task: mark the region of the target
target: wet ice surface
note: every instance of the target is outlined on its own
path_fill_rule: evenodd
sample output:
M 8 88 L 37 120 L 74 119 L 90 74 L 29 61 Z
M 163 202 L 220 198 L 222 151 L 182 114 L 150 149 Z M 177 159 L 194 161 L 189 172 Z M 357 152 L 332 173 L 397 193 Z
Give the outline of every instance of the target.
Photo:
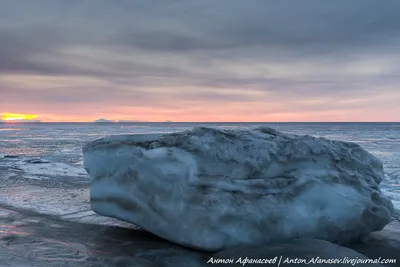
M 54 217 L 41 215 L 31 212 L 10 210 L 0 208 L 0 258 L 1 266 L 24 267 L 32 266 L 55 267 L 61 266 L 66 267 L 78 267 L 82 266 L 91 267 L 116 266 L 125 267 L 141 266 L 137 262 L 146 260 L 161 263 L 168 267 L 196 267 L 203 261 L 202 254 L 176 246 L 160 239 L 146 232 L 142 231 L 118 227 L 106 227 L 98 225 L 82 224 L 64 221 Z
M 117 225 L 131 228 L 135 228 L 133 225 L 118 221 L 114 219 L 100 216 L 96 214 L 91 210 L 89 200 L 89 178 L 76 177 L 54 176 L 48 175 L 44 177 L 31 178 L 31 174 L 16 172 L 12 169 L 7 169 L 0 166 L 0 182 L 2 182 L 0 189 L 0 205 L 5 205 L 11 207 L 20 208 L 33 211 L 44 214 L 53 215 L 57 216 L 62 219 L 77 222 L 98 224 L 107 225 Z
M 0 124 L 0 237 L 4 237 L 0 243 L 0 258 L 1 266 L 34 266 L 21 264 L 27 264 L 27 260 L 34 259 L 38 266 L 111 266 L 109 257 L 141 255 L 145 256 L 153 253 L 176 254 L 175 247 L 152 236 L 135 230 L 135 226 L 97 215 L 91 211 L 89 201 L 89 190 L 90 180 L 82 165 L 81 147 L 86 142 L 104 136 L 118 134 L 151 133 L 161 133 L 179 131 L 198 126 L 208 126 L 226 128 L 251 128 L 261 126 L 254 124 L 228 124 L 222 125 L 208 124 L 128 124 L 124 125 L 66 124 Z M 382 160 L 385 170 L 385 179 L 381 185 L 382 190 L 391 197 L 396 209 L 400 209 L 400 123 L 396 124 L 263 124 L 281 131 L 296 134 L 306 134 L 357 143 Z M 198 254 L 185 254 L 189 261 L 197 262 L 192 256 Z M 53 216 L 52 217 L 36 214 L 36 212 Z M 166 251 L 174 247 L 173 251 Z M 22 213 L 16 210 L 23 209 Z M 119 226 L 124 228 L 109 227 Z

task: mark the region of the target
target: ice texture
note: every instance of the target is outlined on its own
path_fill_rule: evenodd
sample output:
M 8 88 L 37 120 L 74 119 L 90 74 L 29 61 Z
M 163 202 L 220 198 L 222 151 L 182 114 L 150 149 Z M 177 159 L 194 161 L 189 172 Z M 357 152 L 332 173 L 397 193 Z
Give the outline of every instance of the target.
M 382 162 L 355 143 L 329 140 L 321 138 L 285 134 L 270 128 L 263 127 L 252 130 L 224 130 L 200 127 L 187 131 L 161 135 L 128 135 L 110 136 L 91 142 L 83 147 L 84 165 L 92 180 L 90 196 L 91 206 L 96 213 L 132 223 L 158 236 L 179 244 L 194 248 L 213 251 L 236 245 L 254 245 L 297 238 L 317 238 L 340 244 L 359 240 L 374 231 L 380 230 L 391 221 L 393 204 L 378 187 L 384 176 Z

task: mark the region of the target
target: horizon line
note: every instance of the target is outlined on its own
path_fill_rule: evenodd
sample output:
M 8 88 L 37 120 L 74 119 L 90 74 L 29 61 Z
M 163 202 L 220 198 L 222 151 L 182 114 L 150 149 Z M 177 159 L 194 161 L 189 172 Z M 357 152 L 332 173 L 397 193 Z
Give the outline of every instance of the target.
M 191 124 L 198 123 L 196 124 L 205 123 L 213 124 L 230 123 L 244 123 L 248 124 L 269 123 L 400 123 L 400 121 L 260 121 L 256 122 L 252 121 L 251 122 L 243 121 L 213 121 L 209 122 L 205 121 L 113 121 L 107 122 L 85 121 L 40 121 L 18 120 L 0 120 L 0 123 L 12 124 L 15 123 L 35 123 L 39 124 L 54 123 L 82 123 L 105 124 L 132 124 L 155 123 L 162 123 L 166 124 L 170 123 L 171 124 L 175 123 L 188 124 L 193 123 Z

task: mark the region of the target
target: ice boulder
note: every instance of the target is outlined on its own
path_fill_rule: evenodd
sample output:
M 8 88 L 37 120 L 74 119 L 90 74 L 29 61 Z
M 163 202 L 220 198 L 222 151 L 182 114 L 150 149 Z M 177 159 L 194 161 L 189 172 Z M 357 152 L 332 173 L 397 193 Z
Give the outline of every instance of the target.
M 84 145 L 84 165 L 92 180 L 90 197 L 92 209 L 99 214 L 130 222 L 160 237 L 185 246 L 211 251 L 216 251 L 233 245 L 254 245 L 297 238 L 317 238 L 340 244 L 359 240 L 374 231 L 380 230 L 390 222 L 393 210 L 392 202 L 382 194 L 379 185 L 384 176 L 382 163 L 357 144 L 307 136 L 301 136 L 286 134 L 264 127 L 251 130 L 224 130 L 200 127 L 189 131 L 165 134 L 131 135 L 109 136 Z

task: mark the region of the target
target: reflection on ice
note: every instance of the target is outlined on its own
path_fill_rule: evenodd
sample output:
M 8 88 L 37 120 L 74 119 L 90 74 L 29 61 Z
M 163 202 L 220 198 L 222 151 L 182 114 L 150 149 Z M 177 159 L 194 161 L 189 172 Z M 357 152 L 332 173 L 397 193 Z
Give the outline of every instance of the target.
M 94 213 L 91 209 L 89 202 L 89 189 L 46 188 L 34 186 L 25 185 L 8 188 L 0 188 L 0 204 L 6 205 L 12 207 L 20 208 L 37 212 L 44 214 L 54 215 L 65 220 L 88 223 L 107 225 L 118 225 L 131 228 L 135 228 L 133 225 L 121 222 L 117 220 L 100 216 Z
M 137 262 L 145 262 L 147 258 L 165 262 L 167 267 L 191 267 L 200 266 L 199 261 L 201 257 L 200 253 L 188 250 L 164 241 L 148 233 L 142 231 L 115 227 L 107 227 L 63 221 L 47 216 L 30 213 L 8 211 L 0 208 L 1 214 L 8 214 L 8 216 L 0 219 L 0 258 L 1 266 L 10 266 L 17 267 L 19 263 L 24 267 L 31 266 L 51 267 L 62 266 L 68 267 L 93 266 L 101 267 L 112 266 L 128 267 Z M 152 252 L 151 258 L 144 255 L 142 251 Z

